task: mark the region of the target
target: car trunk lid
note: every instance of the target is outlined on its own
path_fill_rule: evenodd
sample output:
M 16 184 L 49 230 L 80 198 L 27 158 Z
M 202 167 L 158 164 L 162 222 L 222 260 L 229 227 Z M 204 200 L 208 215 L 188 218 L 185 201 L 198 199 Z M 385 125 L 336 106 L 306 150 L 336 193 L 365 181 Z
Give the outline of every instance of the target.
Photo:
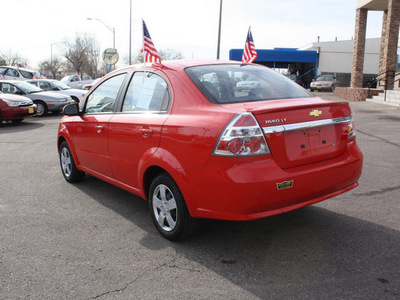
M 319 98 L 305 98 L 303 99 L 294 99 L 232 104 L 224 104 L 223 107 L 233 109 L 245 110 L 253 114 L 262 128 L 272 155 L 276 163 L 282 168 L 288 168 L 324 160 L 341 155 L 345 150 L 348 137 L 348 130 L 351 119 L 351 111 L 348 103 L 344 102 L 335 102 L 323 100 Z

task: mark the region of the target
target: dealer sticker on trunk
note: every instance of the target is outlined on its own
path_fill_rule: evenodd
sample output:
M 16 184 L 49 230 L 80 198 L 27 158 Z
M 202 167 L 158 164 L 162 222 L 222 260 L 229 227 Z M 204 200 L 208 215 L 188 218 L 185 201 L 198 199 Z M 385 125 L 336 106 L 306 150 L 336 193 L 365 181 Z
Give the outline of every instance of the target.
M 290 188 L 294 187 L 293 186 L 293 180 L 289 181 L 285 181 L 281 183 L 277 183 L 277 189 L 280 190 Z

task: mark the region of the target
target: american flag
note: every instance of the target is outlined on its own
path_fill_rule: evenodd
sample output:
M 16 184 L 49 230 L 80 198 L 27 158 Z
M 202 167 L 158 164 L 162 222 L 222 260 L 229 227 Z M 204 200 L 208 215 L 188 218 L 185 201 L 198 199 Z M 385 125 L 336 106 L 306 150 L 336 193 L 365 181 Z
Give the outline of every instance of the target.
M 148 30 L 145 22 L 142 19 L 143 23 L 143 50 L 142 50 L 144 58 L 144 62 L 154 62 L 161 63 L 161 60 L 159 55 L 153 43 Z
M 257 58 L 257 54 L 252 35 L 251 31 L 251 27 L 249 27 L 244 50 L 242 58 L 242 62 L 248 63 L 252 63 Z

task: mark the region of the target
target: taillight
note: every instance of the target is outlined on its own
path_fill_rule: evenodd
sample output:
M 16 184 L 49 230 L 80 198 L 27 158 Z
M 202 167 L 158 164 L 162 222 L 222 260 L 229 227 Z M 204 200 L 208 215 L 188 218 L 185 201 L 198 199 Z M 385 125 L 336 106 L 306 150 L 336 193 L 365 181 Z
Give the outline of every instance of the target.
M 347 128 L 346 131 L 348 135 L 348 139 L 354 138 L 356 136 L 356 132 L 354 122 L 353 115 L 353 111 L 351 111 L 351 116 L 350 123 L 349 123 Z
M 226 156 L 245 156 L 271 154 L 261 128 L 254 117 L 251 113 L 243 113 L 235 116 L 228 124 L 222 133 L 212 154 Z

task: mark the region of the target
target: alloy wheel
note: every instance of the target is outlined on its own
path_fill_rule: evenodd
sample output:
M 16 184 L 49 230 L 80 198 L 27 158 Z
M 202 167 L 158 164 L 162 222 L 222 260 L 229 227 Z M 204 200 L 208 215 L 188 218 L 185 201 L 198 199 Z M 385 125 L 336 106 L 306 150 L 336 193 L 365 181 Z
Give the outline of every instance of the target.
M 178 215 L 177 204 L 174 196 L 171 190 L 167 186 L 163 184 L 159 184 L 155 189 L 153 194 L 152 201 L 153 211 L 155 218 L 162 229 L 166 231 L 172 231 L 176 227 Z
M 66 177 L 70 177 L 72 172 L 72 168 L 71 157 L 69 150 L 65 147 L 64 147 L 61 152 L 61 164 L 63 172 Z

